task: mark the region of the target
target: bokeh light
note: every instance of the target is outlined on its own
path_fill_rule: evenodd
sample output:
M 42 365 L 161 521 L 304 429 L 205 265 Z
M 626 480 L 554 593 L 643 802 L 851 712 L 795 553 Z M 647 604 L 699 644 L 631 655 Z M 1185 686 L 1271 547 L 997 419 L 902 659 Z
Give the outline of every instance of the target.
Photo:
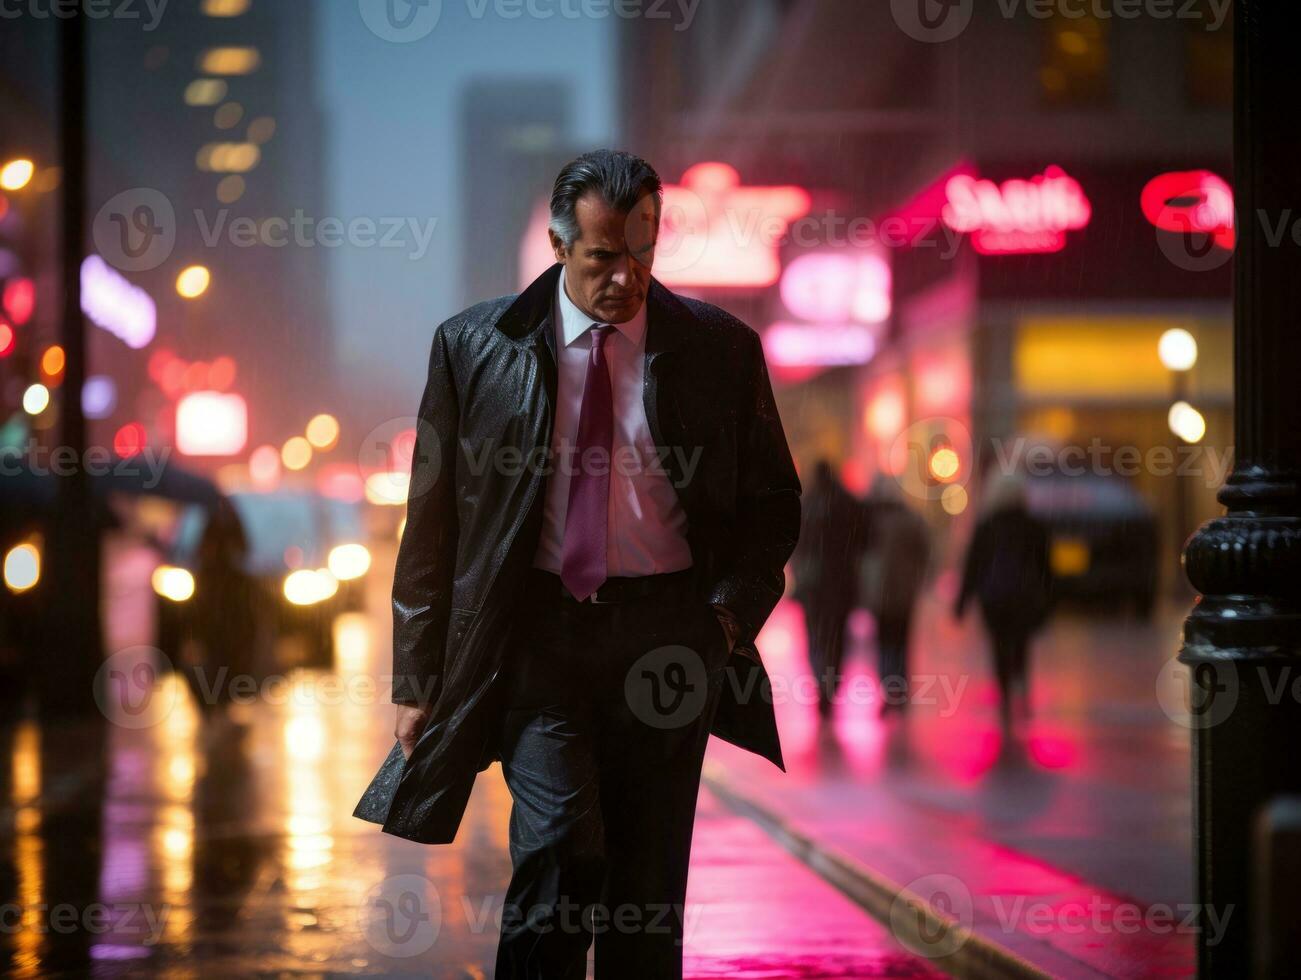
M 191 299 L 199 297 L 207 291 L 211 278 L 209 270 L 204 266 L 195 264 L 187 267 L 181 271 L 176 280 L 176 289 L 178 294 L 184 298 Z

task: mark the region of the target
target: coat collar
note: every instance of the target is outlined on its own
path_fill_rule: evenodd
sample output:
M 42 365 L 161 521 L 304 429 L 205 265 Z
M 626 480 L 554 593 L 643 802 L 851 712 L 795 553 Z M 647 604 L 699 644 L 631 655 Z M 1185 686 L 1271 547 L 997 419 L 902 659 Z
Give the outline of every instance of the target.
M 497 321 L 497 328 L 516 343 L 529 348 L 544 344 L 555 358 L 552 306 L 562 267 L 557 261 L 519 294 Z M 689 342 L 691 329 L 695 325 L 696 317 L 681 300 L 652 276 L 646 303 L 647 313 L 646 356 L 680 348 Z

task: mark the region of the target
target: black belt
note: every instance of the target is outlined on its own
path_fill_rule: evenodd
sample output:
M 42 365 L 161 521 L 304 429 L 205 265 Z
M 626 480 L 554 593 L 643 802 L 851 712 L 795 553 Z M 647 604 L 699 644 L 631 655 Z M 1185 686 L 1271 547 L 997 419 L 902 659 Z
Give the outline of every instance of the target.
M 607 604 L 668 593 L 684 593 L 692 583 L 694 568 L 689 567 L 678 571 L 640 576 L 621 576 L 609 577 L 584 603 Z M 563 584 L 559 575 L 533 567 L 530 571 L 530 591 L 542 596 L 559 598 L 574 603 L 579 602 Z

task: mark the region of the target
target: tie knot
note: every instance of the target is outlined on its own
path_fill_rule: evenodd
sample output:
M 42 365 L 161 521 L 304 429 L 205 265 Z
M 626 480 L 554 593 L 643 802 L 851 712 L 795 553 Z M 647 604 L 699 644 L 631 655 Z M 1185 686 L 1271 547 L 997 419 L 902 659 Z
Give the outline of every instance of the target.
M 594 349 L 600 350 L 612 327 L 610 324 L 594 323 L 592 326 L 592 345 Z

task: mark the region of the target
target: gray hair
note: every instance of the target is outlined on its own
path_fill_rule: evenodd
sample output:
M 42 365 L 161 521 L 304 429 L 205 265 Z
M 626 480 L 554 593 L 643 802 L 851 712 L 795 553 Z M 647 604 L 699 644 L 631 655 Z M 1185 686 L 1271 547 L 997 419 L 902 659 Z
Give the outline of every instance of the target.
M 643 159 L 625 151 L 599 149 L 581 155 L 563 167 L 556 179 L 551 197 L 549 228 L 560 238 L 566 249 L 570 248 L 579 236 L 580 232 L 575 214 L 575 206 L 579 199 L 592 190 L 598 191 L 610 206 L 625 213 L 631 213 L 645 195 L 653 195 L 656 220 L 660 218 L 662 199 L 662 183 L 656 171 Z

